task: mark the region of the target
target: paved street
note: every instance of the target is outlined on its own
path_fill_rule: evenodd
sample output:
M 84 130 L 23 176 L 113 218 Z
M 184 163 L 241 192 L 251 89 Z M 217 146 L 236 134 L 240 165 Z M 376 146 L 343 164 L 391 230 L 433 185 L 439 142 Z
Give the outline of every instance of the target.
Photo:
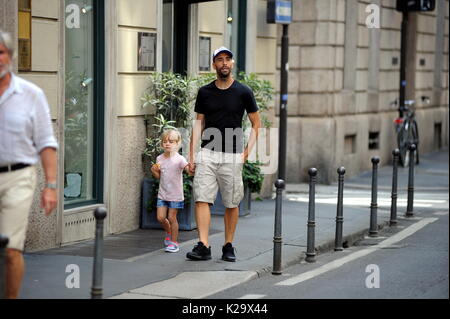
M 365 238 L 343 252 L 329 252 L 319 257 L 317 263 L 309 264 L 303 261 L 299 264 L 285 269 L 282 276 L 267 275 L 261 278 L 210 296 L 211 299 L 230 299 L 234 298 L 251 299 L 434 299 L 449 299 L 449 275 L 448 271 L 449 263 L 448 255 L 449 249 L 449 221 L 448 212 L 431 213 L 421 214 L 415 218 L 401 221 L 402 226 L 395 228 L 384 228 L 377 239 Z M 396 241 L 396 237 L 401 238 L 408 236 L 403 239 Z

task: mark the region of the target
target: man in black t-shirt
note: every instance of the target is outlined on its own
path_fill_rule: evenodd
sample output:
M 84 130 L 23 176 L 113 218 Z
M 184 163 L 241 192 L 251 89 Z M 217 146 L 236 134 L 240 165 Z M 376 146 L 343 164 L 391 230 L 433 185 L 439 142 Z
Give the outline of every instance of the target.
M 232 244 L 239 216 L 239 205 L 243 197 L 242 169 L 256 141 L 261 121 L 253 92 L 246 86 L 233 79 L 232 70 L 234 66 L 233 53 L 224 46 L 214 51 L 213 58 L 213 66 L 217 74 L 217 80 L 199 89 L 195 107 L 197 115 L 191 137 L 189 161 L 189 167 L 191 174 L 195 174 L 194 181 L 194 197 L 196 204 L 196 219 L 199 235 L 199 242 L 191 252 L 187 253 L 187 258 L 194 260 L 206 260 L 211 259 L 211 249 L 208 244 L 210 220 L 210 206 L 214 203 L 218 190 L 220 190 L 223 203 L 226 208 L 224 219 L 225 227 L 225 244 L 222 248 L 222 260 L 234 262 L 236 258 Z M 244 150 L 242 123 L 245 112 L 247 112 L 252 128 L 248 143 Z M 199 138 L 202 137 L 201 150 L 196 155 L 195 152 Z

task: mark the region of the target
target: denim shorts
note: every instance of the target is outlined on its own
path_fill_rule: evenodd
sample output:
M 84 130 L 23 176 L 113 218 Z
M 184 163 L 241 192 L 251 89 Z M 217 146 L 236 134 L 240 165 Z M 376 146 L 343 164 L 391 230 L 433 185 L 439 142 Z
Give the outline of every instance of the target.
M 158 198 L 157 203 L 157 207 L 167 207 L 173 209 L 184 209 L 184 201 L 177 202 L 175 201 L 165 201 Z

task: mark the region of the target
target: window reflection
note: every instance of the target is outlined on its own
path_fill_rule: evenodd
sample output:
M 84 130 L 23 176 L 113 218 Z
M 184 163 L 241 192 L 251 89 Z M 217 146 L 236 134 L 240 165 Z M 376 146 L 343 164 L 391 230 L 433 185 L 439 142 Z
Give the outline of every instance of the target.
M 93 132 L 94 84 L 95 80 L 93 62 L 94 46 L 93 35 L 94 29 L 93 0 L 65 0 L 66 7 L 71 5 L 78 7 L 74 14 L 79 14 L 79 24 L 72 28 L 66 28 L 65 53 L 66 51 L 65 98 L 65 160 L 64 164 L 65 176 L 65 187 L 64 192 L 66 205 L 93 199 Z

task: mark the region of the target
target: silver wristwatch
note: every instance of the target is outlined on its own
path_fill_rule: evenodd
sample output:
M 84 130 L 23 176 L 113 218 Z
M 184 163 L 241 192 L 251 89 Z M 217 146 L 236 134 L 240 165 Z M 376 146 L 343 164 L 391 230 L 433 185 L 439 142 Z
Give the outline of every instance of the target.
M 57 184 L 55 183 L 47 183 L 46 186 L 46 188 L 53 189 L 57 190 L 55 189 L 57 189 Z

